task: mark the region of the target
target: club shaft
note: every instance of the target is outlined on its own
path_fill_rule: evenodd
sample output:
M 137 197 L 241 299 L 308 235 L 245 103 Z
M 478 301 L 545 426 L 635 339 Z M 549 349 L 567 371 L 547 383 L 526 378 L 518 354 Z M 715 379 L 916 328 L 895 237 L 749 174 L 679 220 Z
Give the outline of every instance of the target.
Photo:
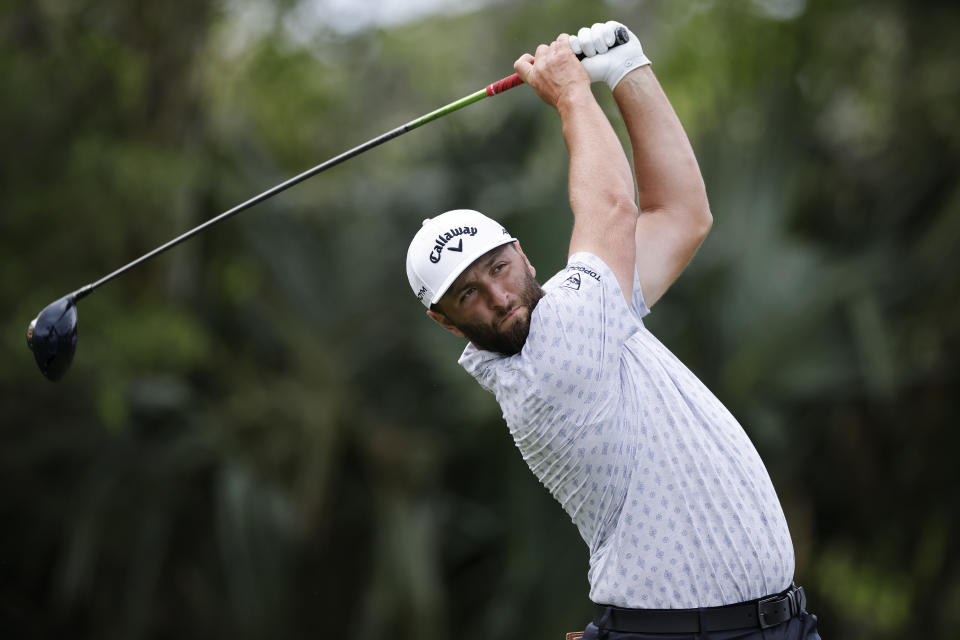
M 85 286 L 70 294 L 75 301 L 84 297 L 100 286 L 142 263 L 178 245 L 212 226 L 273 196 L 313 176 L 425 124 L 482 99 L 521 84 L 514 74 L 467 96 L 415 119 L 336 156 L 255 196 L 182 234 L 96 281 Z
M 489 96 L 493 96 L 522 84 L 519 76 L 515 73 L 487 86 L 487 87 L 422 116 L 351 149 L 277 185 L 186 232 L 100 279 L 69 294 L 74 301 L 81 299 L 100 286 L 138 265 L 170 249 L 210 227 L 283 191 L 309 178 L 368 150 L 380 145 L 420 126 Z M 625 28 L 621 27 L 616 30 L 616 40 L 610 47 L 615 47 L 625 43 L 630 39 Z M 582 54 L 577 57 L 583 59 Z

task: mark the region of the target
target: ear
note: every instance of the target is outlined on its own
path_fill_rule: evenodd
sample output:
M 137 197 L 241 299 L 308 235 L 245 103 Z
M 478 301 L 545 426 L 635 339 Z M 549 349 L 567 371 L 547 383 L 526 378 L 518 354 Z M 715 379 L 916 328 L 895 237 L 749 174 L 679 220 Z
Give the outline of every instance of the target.
M 513 243 L 515 247 L 522 257 L 528 268 L 532 276 L 535 277 L 536 275 L 536 270 L 527 257 L 523 251 L 518 240 Z
M 455 335 L 459 337 L 466 337 L 444 314 L 427 309 L 426 313 L 430 318 Z

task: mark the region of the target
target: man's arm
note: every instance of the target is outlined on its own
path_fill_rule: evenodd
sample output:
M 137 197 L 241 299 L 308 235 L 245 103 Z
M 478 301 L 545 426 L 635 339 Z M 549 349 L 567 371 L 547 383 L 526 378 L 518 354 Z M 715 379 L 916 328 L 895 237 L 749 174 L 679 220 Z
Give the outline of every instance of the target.
M 601 258 L 612 270 L 628 303 L 632 297 L 636 253 L 635 236 L 637 217 L 632 174 L 622 147 L 612 127 L 591 92 L 589 77 L 571 50 L 566 33 L 561 35 L 550 45 L 539 45 L 535 59 L 527 53 L 515 62 L 515 68 L 523 81 L 531 86 L 545 102 L 556 108 L 561 118 L 563 134 L 570 155 L 569 194 L 574 221 L 569 252 L 587 251 Z
M 712 226 L 712 218 L 702 177 L 691 146 L 680 122 L 649 65 L 628 73 L 617 85 L 613 93 L 625 122 L 632 146 L 638 193 L 638 202 L 641 213 L 636 224 L 636 266 L 646 304 L 650 308 L 662 296 L 690 261 Z
M 611 88 L 627 127 L 633 149 L 640 213 L 636 226 L 636 266 L 645 302 L 649 308 L 661 297 L 689 262 L 709 230 L 712 220 L 702 179 L 693 151 L 678 119 L 649 66 L 650 62 L 635 35 L 614 20 L 582 28 L 570 42 L 575 53 L 584 53 L 583 65 L 594 82 L 604 81 Z M 630 35 L 627 42 L 611 49 L 621 28 Z

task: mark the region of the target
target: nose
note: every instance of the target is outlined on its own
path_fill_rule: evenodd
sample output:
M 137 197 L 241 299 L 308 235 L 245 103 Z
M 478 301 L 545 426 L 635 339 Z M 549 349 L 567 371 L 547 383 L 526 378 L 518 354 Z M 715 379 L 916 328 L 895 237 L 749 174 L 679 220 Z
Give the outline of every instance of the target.
M 489 286 L 488 291 L 488 297 L 491 308 L 496 309 L 509 309 L 512 301 L 512 296 L 504 287 L 497 283 Z

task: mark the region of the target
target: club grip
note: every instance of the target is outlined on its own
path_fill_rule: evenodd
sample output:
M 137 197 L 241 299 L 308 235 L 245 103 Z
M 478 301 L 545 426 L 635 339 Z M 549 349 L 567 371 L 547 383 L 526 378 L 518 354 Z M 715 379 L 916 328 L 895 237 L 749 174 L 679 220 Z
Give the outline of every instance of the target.
M 625 27 L 621 26 L 615 30 L 615 42 L 608 48 L 611 49 L 626 43 L 629 41 L 629 33 Z M 576 55 L 577 59 L 582 61 L 586 56 L 582 53 Z
M 515 73 L 486 86 L 486 92 L 488 96 L 493 96 L 515 87 L 523 83 L 518 74 Z

